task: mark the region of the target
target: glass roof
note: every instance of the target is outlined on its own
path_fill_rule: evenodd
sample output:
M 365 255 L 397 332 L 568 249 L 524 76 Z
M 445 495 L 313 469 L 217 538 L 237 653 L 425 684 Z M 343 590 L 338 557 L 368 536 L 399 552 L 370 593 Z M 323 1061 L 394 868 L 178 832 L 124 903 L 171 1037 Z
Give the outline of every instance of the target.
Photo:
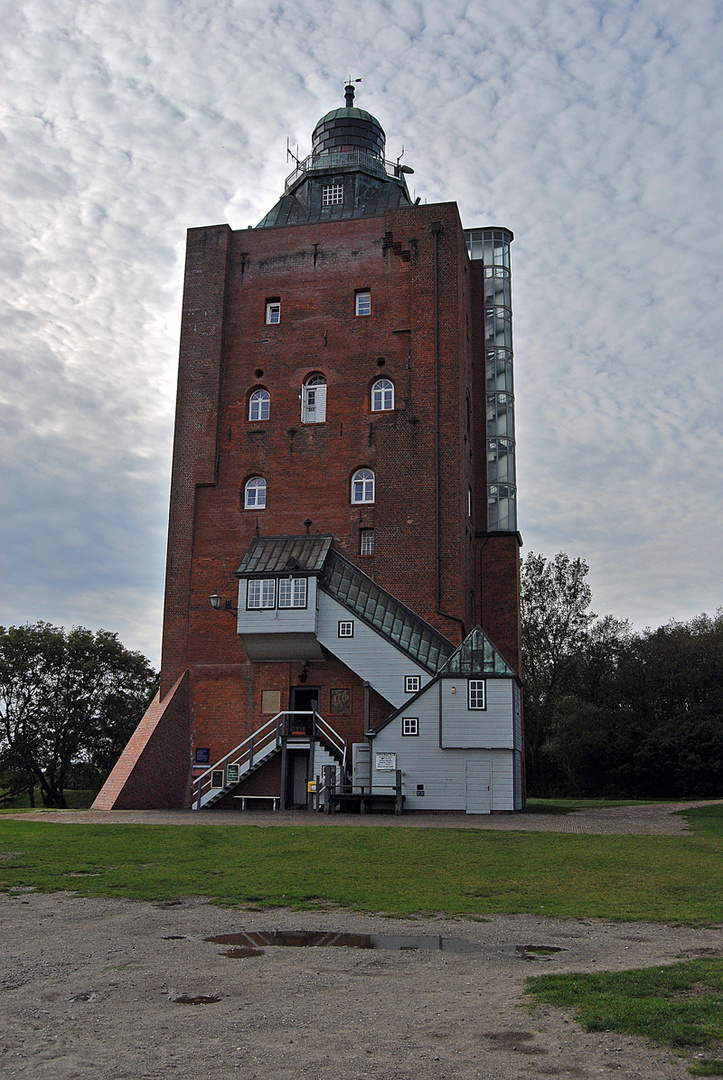
M 411 611 L 336 552 L 332 550 L 327 561 L 324 575 L 320 582 L 321 588 L 359 616 L 410 656 L 429 672 L 435 674 L 454 652 L 455 646 L 429 624 Z
M 515 677 L 515 673 L 487 637 L 480 626 L 476 626 L 450 658 L 440 674 L 447 676 L 472 677 L 491 673 Z

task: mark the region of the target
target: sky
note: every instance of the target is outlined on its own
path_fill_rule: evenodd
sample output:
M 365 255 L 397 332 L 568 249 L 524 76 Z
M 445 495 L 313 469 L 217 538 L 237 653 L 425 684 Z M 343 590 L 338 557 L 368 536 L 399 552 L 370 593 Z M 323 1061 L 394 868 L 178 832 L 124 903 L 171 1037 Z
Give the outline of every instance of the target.
M 44 621 L 114 630 L 125 645 L 159 661 L 172 431 L 186 228 L 228 222 L 235 230 L 255 225 L 279 198 L 287 175 L 286 138 L 305 157 L 318 117 L 342 104 L 346 78 L 361 78 L 355 103 L 378 117 L 387 134 L 387 157 L 404 151 L 414 195 L 428 202 L 456 200 L 465 227 L 506 226 L 516 235 L 512 246 L 519 525 L 527 551 L 585 557 L 596 609 L 644 628 L 713 611 L 723 603 L 723 364 L 723 2 L 719 0 L 574 0 L 471 0 L 295 0 L 2 0 L 2 301 L 0 353 L 0 625 Z

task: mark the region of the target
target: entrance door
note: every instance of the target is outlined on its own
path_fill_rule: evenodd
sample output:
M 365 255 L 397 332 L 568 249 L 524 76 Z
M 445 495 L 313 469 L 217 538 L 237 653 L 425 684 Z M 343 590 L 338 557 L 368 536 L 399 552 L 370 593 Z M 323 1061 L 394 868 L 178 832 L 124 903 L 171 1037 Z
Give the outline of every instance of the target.
M 292 712 L 302 712 L 309 713 L 313 711 L 319 711 L 320 687 L 295 686 L 290 688 L 290 708 Z M 302 731 L 309 734 L 313 732 L 312 716 L 296 717 L 291 717 L 290 731 Z
M 294 751 L 289 754 L 290 761 L 289 766 L 290 805 L 297 807 L 306 807 L 308 798 L 307 784 L 310 753 L 302 751 Z
M 489 760 L 480 759 L 466 761 L 465 780 L 466 814 L 487 814 L 491 812 L 491 764 Z

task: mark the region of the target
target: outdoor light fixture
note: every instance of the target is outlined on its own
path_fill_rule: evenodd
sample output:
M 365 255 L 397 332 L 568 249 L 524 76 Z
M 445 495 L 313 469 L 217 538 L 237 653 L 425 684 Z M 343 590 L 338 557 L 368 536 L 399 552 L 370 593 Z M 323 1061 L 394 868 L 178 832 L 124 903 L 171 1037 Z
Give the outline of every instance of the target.
M 229 612 L 235 617 L 237 617 L 237 610 L 234 608 L 230 599 L 223 599 L 219 594 L 214 594 L 209 597 L 209 603 L 214 610 L 221 610 Z

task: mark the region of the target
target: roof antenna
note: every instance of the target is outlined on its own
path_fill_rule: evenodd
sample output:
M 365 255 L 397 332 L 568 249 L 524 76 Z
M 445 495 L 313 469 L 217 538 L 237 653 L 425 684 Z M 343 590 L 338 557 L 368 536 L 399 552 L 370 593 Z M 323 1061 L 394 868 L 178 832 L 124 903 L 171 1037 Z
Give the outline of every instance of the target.
M 345 91 L 345 108 L 352 108 L 354 104 L 354 98 L 355 92 L 354 83 L 359 83 L 363 80 L 361 78 L 353 79 L 351 75 L 349 75 L 347 84 L 344 89 Z
M 299 148 L 297 143 L 296 151 L 295 155 L 290 149 L 290 143 L 289 138 L 287 135 L 286 146 L 286 160 L 288 161 L 290 157 L 295 163 L 297 167 L 301 164 L 298 156 L 298 152 Z

